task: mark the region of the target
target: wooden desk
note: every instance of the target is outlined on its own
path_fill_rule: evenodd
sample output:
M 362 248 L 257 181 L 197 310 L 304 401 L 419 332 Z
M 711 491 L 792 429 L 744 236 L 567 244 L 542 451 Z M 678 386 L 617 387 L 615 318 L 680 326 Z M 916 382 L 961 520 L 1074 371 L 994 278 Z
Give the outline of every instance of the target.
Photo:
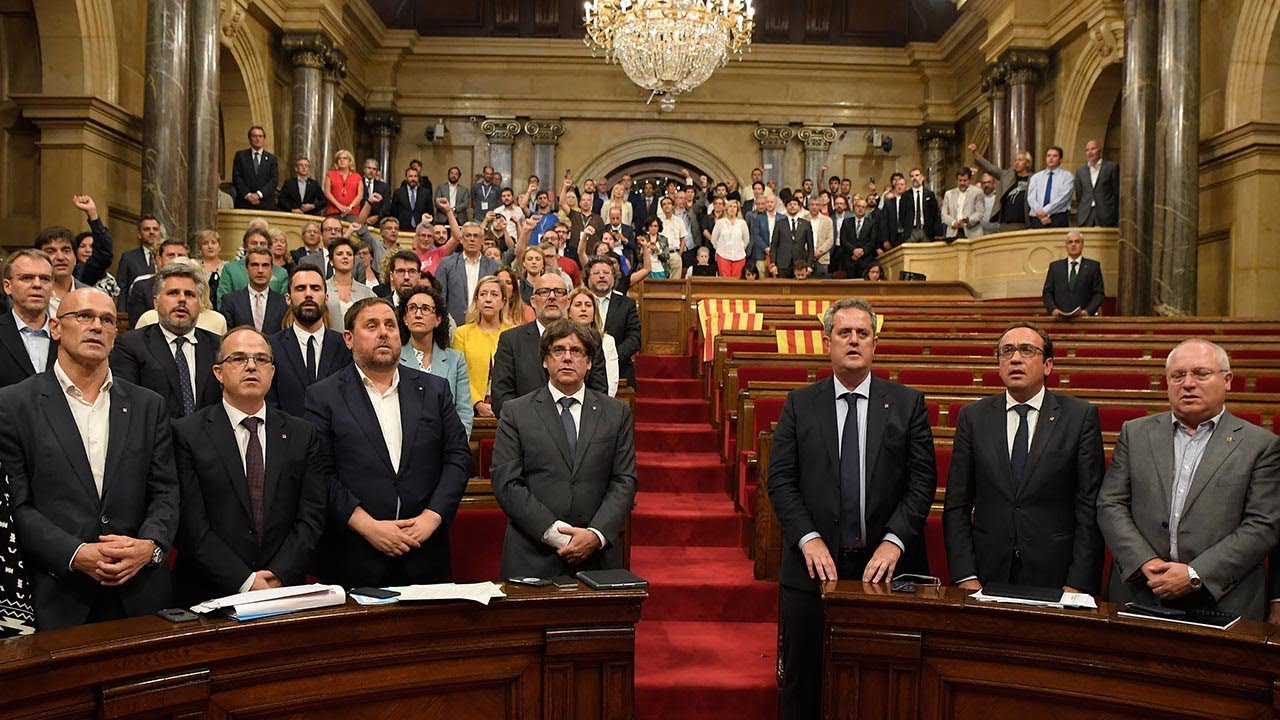
M 1102 602 L 1098 611 L 1053 610 L 979 603 L 957 588 L 921 589 L 914 595 L 890 594 L 887 585 L 865 587 L 859 582 L 841 582 L 826 594 L 824 718 L 1016 720 L 1062 718 L 1117 720 L 1187 718 L 1280 718 L 1276 681 L 1280 680 L 1280 649 L 1271 638 L 1277 627 L 1243 620 L 1225 632 L 1114 617 L 1117 606 Z
M 581 586 L 577 592 L 512 587 L 507 598 L 485 606 L 464 602 L 362 607 L 349 600 L 346 606 L 242 623 L 222 618 L 175 625 L 152 616 L 34 635 L 0 642 L 0 718 L 99 718 L 108 719 L 281 718 L 355 720 L 370 718 L 631 718 L 634 714 L 634 624 L 639 620 L 644 591 L 593 591 Z

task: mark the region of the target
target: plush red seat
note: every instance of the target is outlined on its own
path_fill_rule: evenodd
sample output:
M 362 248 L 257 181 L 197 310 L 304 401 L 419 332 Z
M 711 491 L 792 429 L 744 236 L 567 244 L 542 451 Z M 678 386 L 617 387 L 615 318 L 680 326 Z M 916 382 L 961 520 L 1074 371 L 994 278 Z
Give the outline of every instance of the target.
M 1156 328 L 1151 332 L 1156 335 L 1190 336 L 1195 336 L 1197 333 L 1184 327 L 1174 327 L 1170 328 Z
M 939 488 L 946 488 L 952 454 L 951 448 L 935 448 L 935 459 L 937 479 Z
M 1105 432 L 1119 432 L 1126 421 L 1144 417 L 1148 414 L 1145 409 L 1127 407 L 1101 406 L 1098 407 L 1101 430 Z
M 924 354 L 922 345 L 912 345 L 896 343 L 878 343 L 876 347 L 876 353 L 883 355 L 915 355 L 919 356 Z
M 777 348 L 776 340 L 772 340 L 765 341 L 744 340 L 740 341 L 728 341 L 724 344 L 727 356 L 730 357 L 737 353 L 744 352 L 776 352 Z
M 1271 360 L 1280 359 L 1280 350 L 1262 349 L 1250 349 L 1247 348 L 1231 351 L 1230 355 L 1232 359 L 1241 360 Z
M 816 373 L 816 379 L 824 379 L 833 376 L 833 370 L 828 364 L 828 366 L 818 369 Z M 878 378 L 882 375 L 876 374 Z M 883 378 L 887 380 L 887 375 Z M 875 373 L 874 369 L 872 373 Z
M 1072 372 L 1068 378 L 1069 386 L 1073 388 L 1136 390 L 1145 390 L 1150 388 L 1150 375 L 1140 372 L 1085 372 Z
M 928 417 L 930 427 L 938 427 L 940 415 L 940 405 L 935 402 L 926 402 L 926 406 Z
M 940 368 L 931 368 L 929 369 L 903 369 L 898 374 L 898 382 L 910 386 L 921 385 L 970 387 L 973 383 L 973 373 L 968 370 Z
M 994 347 L 987 345 L 935 345 L 931 346 L 931 354 L 935 356 L 991 357 L 994 356 Z
M 746 389 L 751 382 L 780 382 L 803 383 L 807 381 L 808 368 L 798 367 L 743 366 L 738 368 L 738 389 Z
M 459 509 L 449 527 L 449 539 L 453 581 L 463 583 L 499 579 L 501 554 L 507 523 L 505 514 L 499 509 Z
M 941 518 L 931 516 L 927 518 L 924 530 L 930 574 L 941 579 L 944 584 L 950 584 L 951 580 L 949 573 Z
M 888 369 L 873 367 L 872 374 L 879 379 L 887 381 L 891 380 L 891 373 Z M 829 376 L 833 373 L 828 369 L 826 375 L 821 377 Z
M 753 414 L 753 425 L 751 437 L 751 447 L 738 452 L 737 480 L 736 499 L 740 510 L 744 511 L 748 517 L 754 517 L 754 502 L 750 501 L 754 496 L 757 478 L 756 468 L 750 464 L 750 459 L 756 456 L 755 439 L 779 420 L 785 401 L 783 397 L 766 397 L 756 399 Z
M 1250 423 L 1261 427 L 1263 423 L 1261 412 L 1256 412 L 1247 411 L 1245 412 L 1232 412 L 1235 416 Z
M 494 439 L 490 438 L 486 438 L 479 441 L 479 477 L 489 478 L 492 461 Z
M 1144 350 L 1139 347 L 1125 347 L 1109 346 L 1105 347 L 1091 346 L 1083 346 L 1075 349 L 1075 358 L 1108 358 L 1131 359 L 1139 359 L 1143 357 Z
M 958 427 L 958 423 L 961 410 L 964 407 L 969 403 L 965 402 L 954 402 L 949 404 L 948 408 L 949 416 L 949 425 L 952 427 Z
M 1280 413 L 1277 413 L 1273 416 L 1271 425 L 1273 433 L 1280 435 Z

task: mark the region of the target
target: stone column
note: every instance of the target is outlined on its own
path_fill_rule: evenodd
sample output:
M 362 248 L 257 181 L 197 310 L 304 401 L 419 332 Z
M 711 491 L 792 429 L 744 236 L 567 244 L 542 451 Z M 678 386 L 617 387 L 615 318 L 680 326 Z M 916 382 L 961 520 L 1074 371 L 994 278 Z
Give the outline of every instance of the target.
M 325 166 L 331 165 L 333 154 L 339 150 L 334 135 L 334 120 L 340 94 L 340 84 L 347 74 L 346 54 L 338 48 L 331 48 L 326 56 L 322 72 L 319 125 L 319 138 L 320 154 L 325 160 Z M 356 157 L 355 162 L 358 170 L 362 171 L 363 158 Z M 386 180 L 388 170 L 385 165 L 380 165 Z M 346 148 L 354 154 L 357 148 Z
M 771 181 L 776 182 L 778 191 L 782 189 L 786 146 L 796 134 L 792 128 L 785 126 L 762 126 L 757 127 L 754 132 L 754 136 L 761 148 L 761 166 L 766 185 Z
M 1154 239 L 1152 300 L 1156 314 L 1176 316 L 1194 315 L 1196 311 L 1198 233 L 1200 94 L 1200 6 L 1198 2 L 1160 2 L 1159 24 L 1160 34 L 1158 55 L 1160 108 L 1156 126 L 1155 176 L 1160 182 L 1156 192 L 1153 234 Z
M 149 0 L 147 6 L 146 46 L 145 61 L 147 81 L 144 85 L 142 183 L 142 212 L 155 215 L 168 237 L 186 238 L 188 214 L 188 132 L 190 120 L 188 109 L 189 28 L 187 0 Z
M 1125 0 L 1125 80 L 1122 97 L 1121 190 L 1119 233 L 1119 278 L 1117 313 L 1124 316 L 1150 315 L 1152 309 L 1152 261 L 1156 174 L 1156 147 L 1155 136 L 1159 95 L 1157 88 L 1158 0 Z
M 290 167 L 298 157 L 306 156 L 311 160 L 314 176 L 322 178 L 331 165 L 333 158 L 324 156 L 320 136 L 321 124 L 322 70 L 330 45 L 328 38 L 318 33 L 285 35 L 282 42 L 284 50 L 288 53 L 293 66 L 292 111 L 290 126 L 290 155 L 283 164 Z
M 219 29 L 220 9 L 218 0 L 192 0 L 190 24 L 191 30 L 190 98 L 189 117 L 190 128 L 189 199 L 189 235 L 192 242 L 197 231 L 216 228 L 217 212 L 217 182 L 219 159 L 220 84 L 219 79 L 220 46 Z
M 540 178 L 540 187 L 556 193 L 561 184 L 556 176 L 556 155 L 559 139 L 565 130 L 560 120 L 529 120 L 524 125 L 523 130 L 530 138 L 533 144 L 533 174 Z
M 949 148 L 957 133 L 954 125 L 943 123 L 930 123 L 921 127 L 918 134 L 919 140 L 924 149 L 924 158 L 926 178 L 926 186 L 936 194 L 941 195 L 946 184 L 945 179 L 947 157 Z
M 480 130 L 489 138 L 489 163 L 495 171 L 502 175 L 504 186 L 511 186 L 512 164 L 512 153 L 514 140 L 521 130 L 521 125 L 513 118 L 487 118 L 480 124 Z
M 819 175 L 823 164 L 827 163 L 830 145 L 836 140 L 836 131 L 831 127 L 804 126 L 797 132 L 796 137 L 804 144 L 804 178 L 813 180 L 816 190 L 821 190 L 819 184 Z
M 1008 94 L 1005 67 L 998 63 L 993 63 L 987 67 L 982 79 L 982 88 L 989 98 L 991 119 L 990 132 L 990 145 L 987 155 L 988 159 L 998 167 L 1005 168 L 1011 166 L 1008 148 L 1009 136 L 1008 129 L 1009 121 Z
M 378 162 L 386 182 L 391 183 L 391 174 L 392 150 L 395 139 L 400 129 L 400 115 L 397 111 L 388 109 L 366 111 L 363 118 L 363 123 L 369 130 L 373 138 L 373 156 Z
M 1035 133 L 1036 109 L 1036 89 L 1043 71 L 1048 66 L 1048 55 L 1042 51 L 1028 50 L 1009 50 L 1002 57 L 1002 63 L 1007 69 L 1009 123 L 1008 128 L 1008 158 L 1009 162 L 1019 152 L 1026 151 L 1031 153 L 1034 158 L 1037 154 Z

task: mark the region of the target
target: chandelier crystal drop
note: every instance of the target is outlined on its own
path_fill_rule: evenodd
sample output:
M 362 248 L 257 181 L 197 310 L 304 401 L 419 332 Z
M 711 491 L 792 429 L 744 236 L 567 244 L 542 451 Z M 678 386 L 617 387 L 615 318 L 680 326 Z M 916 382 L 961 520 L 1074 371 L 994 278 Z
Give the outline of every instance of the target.
M 586 43 L 594 52 L 602 51 L 607 61 L 620 64 L 632 82 L 651 92 L 650 101 L 656 96 L 663 96 L 664 103 L 674 102 L 674 96 L 698 87 L 710 77 L 715 69 L 726 64 L 731 54 L 739 57 L 750 46 L 755 10 L 752 0 L 587 0 L 585 7 Z

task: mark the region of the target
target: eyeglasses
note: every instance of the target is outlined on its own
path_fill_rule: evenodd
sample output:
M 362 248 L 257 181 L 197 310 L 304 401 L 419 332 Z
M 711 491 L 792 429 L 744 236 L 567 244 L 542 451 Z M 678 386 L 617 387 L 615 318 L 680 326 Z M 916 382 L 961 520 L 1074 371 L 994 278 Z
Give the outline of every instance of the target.
M 85 310 L 86 311 L 68 312 L 57 316 L 57 319 L 61 320 L 69 317 L 75 320 L 78 325 L 85 327 L 92 326 L 95 320 L 99 321 L 105 329 L 116 330 L 118 320 L 116 315 L 112 314 L 98 314 Z
M 568 290 L 563 288 L 542 288 L 534 291 L 534 294 L 540 297 L 547 298 L 553 295 L 560 298 L 566 297 L 568 294 Z
M 1029 344 L 1024 343 L 1017 345 L 1008 344 L 1000 346 L 997 351 L 999 356 L 1004 359 L 1010 359 L 1016 351 L 1022 359 L 1030 359 L 1044 352 L 1042 348 Z
M 392 270 L 390 274 L 394 276 L 404 276 L 419 275 L 421 274 L 421 270 L 417 268 L 397 268 Z
M 406 314 L 421 314 L 426 315 L 435 314 L 436 310 L 434 307 L 425 305 L 410 304 L 406 306 Z
M 273 360 L 272 356 L 264 353 L 256 354 L 234 353 L 223 358 L 219 364 L 229 364 L 238 369 L 245 369 L 251 360 L 257 365 L 269 365 L 273 364 Z
M 1217 374 L 1225 371 L 1206 368 L 1197 368 L 1190 371 L 1173 371 L 1168 374 L 1168 381 L 1172 384 L 1177 384 L 1181 383 L 1191 376 L 1197 381 L 1204 381 Z
M 586 357 L 586 350 L 577 346 L 554 346 L 549 351 L 550 355 L 556 358 L 563 358 L 566 354 L 575 359 L 580 359 Z

